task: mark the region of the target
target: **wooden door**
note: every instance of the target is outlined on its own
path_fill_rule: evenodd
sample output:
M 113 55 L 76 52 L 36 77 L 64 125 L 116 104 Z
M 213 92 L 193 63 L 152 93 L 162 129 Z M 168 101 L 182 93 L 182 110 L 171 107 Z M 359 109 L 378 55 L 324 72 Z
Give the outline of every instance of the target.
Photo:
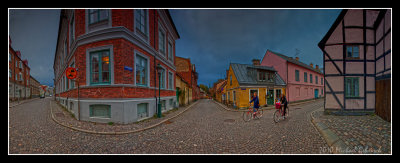
M 375 107 L 375 113 L 383 119 L 390 122 L 391 120 L 391 80 L 389 79 L 385 79 L 387 80 L 379 80 L 375 82 L 376 84 L 376 97 L 375 102 L 376 106 Z

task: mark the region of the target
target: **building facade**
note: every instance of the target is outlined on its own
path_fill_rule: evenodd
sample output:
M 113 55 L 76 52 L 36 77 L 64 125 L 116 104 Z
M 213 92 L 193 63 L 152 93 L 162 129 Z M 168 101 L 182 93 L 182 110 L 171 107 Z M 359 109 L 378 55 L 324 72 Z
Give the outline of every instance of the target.
M 391 109 L 390 95 L 391 75 L 391 10 L 353 9 L 355 10 L 343 10 L 338 17 L 328 32 L 318 45 L 323 52 L 326 87 L 325 110 L 336 112 L 375 112 L 383 118 L 390 121 Z
M 188 99 L 192 99 L 192 90 L 189 84 L 183 78 L 179 73 L 176 73 L 176 84 L 177 96 L 177 100 L 179 104 L 179 106 L 183 106 L 188 105 L 190 100 Z
M 269 105 L 273 105 L 276 100 L 281 97 L 281 93 L 285 91 L 285 85 L 286 85 L 280 76 L 274 68 L 266 66 L 261 66 L 259 60 L 254 60 L 252 65 L 247 64 L 243 64 L 231 63 L 229 68 L 228 75 L 225 91 L 227 103 L 235 108 L 241 108 L 248 107 L 254 93 L 257 93 L 259 100 L 261 106 Z
M 54 63 L 54 68 L 56 100 L 74 114 L 76 118 L 83 121 L 129 123 L 149 118 L 156 114 L 158 103 L 162 104 L 162 113 L 176 106 L 175 75 L 175 40 L 179 39 L 179 35 L 173 22 L 168 10 L 144 9 L 76 9 L 74 10 L 61 10 L 58 39 Z M 65 71 L 67 67 L 73 67 L 77 69 L 77 79 L 71 80 L 66 78 Z M 157 101 L 160 93 L 161 102 Z
M 215 84 L 215 91 L 214 89 L 215 94 L 215 98 L 218 102 L 225 103 L 224 92 L 224 88 L 227 82 L 227 80 L 221 80 L 221 81 Z
M 9 49 L 9 99 L 10 101 L 21 100 L 26 99 L 31 97 L 30 80 L 30 68 L 28 65 L 28 61 L 26 60 L 22 60 L 21 52 L 20 51 L 16 51 L 12 48 L 11 44 L 11 40 L 10 38 Z
M 187 95 L 188 97 L 189 103 L 195 100 L 199 99 L 200 93 L 200 91 L 198 87 L 197 88 L 198 73 L 196 72 L 195 65 L 193 64 L 191 64 L 191 62 L 189 58 L 175 57 L 176 63 L 175 61 L 176 69 L 176 73 L 180 75 L 184 81 L 188 83 L 190 87 L 190 89 Z
M 30 85 L 31 95 L 32 98 L 36 98 L 39 97 L 40 93 L 40 88 L 41 90 L 40 85 L 41 85 L 34 77 L 30 76 L 30 83 L 29 81 Z
M 324 78 L 323 73 L 320 69 L 318 65 L 314 66 L 311 62 L 309 65 L 299 61 L 299 57 L 293 58 L 287 56 L 270 50 L 267 51 L 262 60 L 261 65 L 266 66 L 270 66 L 277 70 L 277 73 L 280 75 L 287 85 L 286 86 L 286 92 L 284 92 L 289 102 L 308 100 L 310 99 L 319 98 L 324 96 Z

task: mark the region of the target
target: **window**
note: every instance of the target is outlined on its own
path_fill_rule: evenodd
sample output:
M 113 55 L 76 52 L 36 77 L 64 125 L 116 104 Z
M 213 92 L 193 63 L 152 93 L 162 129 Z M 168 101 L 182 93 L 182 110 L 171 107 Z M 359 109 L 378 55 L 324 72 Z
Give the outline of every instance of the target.
M 346 77 L 345 80 L 345 91 L 346 97 L 359 97 L 359 78 L 355 77 Z
M 142 86 L 147 86 L 147 74 L 148 68 L 147 63 L 147 59 L 137 54 L 136 55 L 136 64 L 135 62 L 136 68 L 136 84 Z
M 168 74 L 168 83 L 169 87 L 168 88 L 172 90 L 173 88 L 173 74 L 174 73 L 170 72 Z
M 236 99 L 236 92 L 234 90 L 232 94 L 233 94 L 233 100 L 235 103 Z
M 75 25 L 74 22 L 75 24 L 74 16 L 74 14 L 71 19 L 70 26 L 69 30 L 70 28 L 70 47 L 74 41 L 75 37 L 75 32 L 73 31 L 75 31 L 74 27 L 75 29 Z
M 110 105 L 90 105 L 90 117 L 105 118 L 111 118 L 111 110 Z
M 299 81 L 299 70 L 295 70 L 295 80 L 298 81 Z
M 95 85 L 98 84 L 110 84 L 110 55 L 109 50 L 102 50 L 104 51 L 91 52 L 90 55 L 90 80 L 91 84 Z
M 318 83 L 318 76 L 315 76 L 315 79 L 317 85 Z
M 20 71 L 19 76 L 19 81 L 22 81 L 22 75 Z
M 170 42 L 168 42 L 168 60 L 173 61 L 173 50 L 172 43 Z
M 258 80 L 261 81 L 265 81 L 266 79 L 266 73 L 262 71 L 259 71 L 258 74 Z
M 163 69 L 162 73 L 159 74 L 162 74 L 158 77 L 160 77 L 159 79 L 160 81 L 159 80 L 160 84 L 160 88 L 165 88 L 165 72 L 166 74 L 165 69 Z
M 107 20 L 108 18 L 108 10 L 102 9 L 89 9 L 89 24 L 92 24 L 103 21 L 103 20 Z
M 136 12 L 135 17 L 136 29 L 141 32 L 144 36 L 147 36 L 147 11 L 144 9 L 136 9 L 135 12 Z
M 174 107 L 174 104 L 173 99 L 170 99 L 169 102 L 170 106 L 173 107 Z
M 321 78 L 321 85 L 323 85 L 323 78 Z
M 347 48 L 346 53 L 346 57 L 351 58 L 359 58 L 359 47 L 357 46 L 345 46 L 347 47 L 346 50 Z
M 307 82 L 307 72 L 304 72 L 304 82 Z
M 9 77 L 12 78 L 12 71 L 13 70 L 9 69 Z
M 75 83 L 72 79 L 71 82 L 71 88 L 75 88 Z M 73 67 L 75 67 L 75 63 L 73 61 L 70 66 L 71 67 L 75 68 Z
M 160 28 L 159 31 L 159 42 L 158 40 L 159 44 L 159 51 L 163 54 L 165 55 L 165 34 Z
M 312 74 L 310 74 L 310 83 L 314 82 L 312 80 Z
M 228 92 L 227 97 L 228 98 L 227 101 L 230 101 L 230 92 Z
M 18 61 L 15 61 L 15 65 L 18 69 Z
M 230 75 L 230 84 L 232 87 L 232 75 Z
M 166 100 L 162 100 L 161 103 L 161 107 L 162 111 L 165 111 L 166 109 Z
M 148 113 L 148 104 L 146 103 L 140 103 L 142 104 L 138 104 L 137 107 L 137 115 L 138 119 L 141 119 L 149 116 Z
M 23 69 L 22 68 L 22 61 L 20 61 L 19 64 L 19 68 Z
M 269 82 L 273 82 L 273 78 L 274 74 L 272 73 L 266 73 L 267 75 L 267 79 Z

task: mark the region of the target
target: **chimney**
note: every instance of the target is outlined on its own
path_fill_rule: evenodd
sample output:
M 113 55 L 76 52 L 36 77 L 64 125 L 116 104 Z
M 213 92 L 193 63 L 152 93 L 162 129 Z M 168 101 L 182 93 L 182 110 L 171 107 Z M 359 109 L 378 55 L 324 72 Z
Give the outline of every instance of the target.
M 310 65 L 313 69 L 313 64 L 311 63 L 310 64 Z
M 16 51 L 17 56 L 20 58 L 21 58 L 21 54 L 20 51 Z
M 260 60 L 258 59 L 253 59 L 252 61 L 253 65 L 256 65 L 254 66 L 259 65 L 260 65 Z
M 23 61 L 26 66 L 28 66 L 28 62 L 26 59 L 24 60 Z
M 319 70 L 319 66 L 317 65 L 316 64 L 316 69 Z
M 299 61 L 299 57 L 294 58 L 297 60 L 295 61 Z

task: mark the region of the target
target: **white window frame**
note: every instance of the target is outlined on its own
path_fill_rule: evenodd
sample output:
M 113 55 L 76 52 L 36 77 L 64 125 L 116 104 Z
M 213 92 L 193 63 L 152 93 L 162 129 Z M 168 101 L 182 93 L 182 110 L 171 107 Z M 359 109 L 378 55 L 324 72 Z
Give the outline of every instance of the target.
M 138 121 L 149 118 L 150 117 L 149 110 L 149 103 L 143 102 L 145 103 L 140 103 L 136 104 L 136 115 L 138 119 L 136 120 Z M 146 111 L 147 109 L 146 113 L 147 111 L 147 116 L 140 118 L 139 119 L 138 106 L 140 104 L 147 104 L 147 105 Z
M 259 97 L 259 92 L 260 92 L 258 88 L 256 89 L 249 89 L 249 101 L 251 101 L 251 92 L 250 94 L 251 90 L 257 90 L 257 97 Z M 275 93 L 275 92 L 274 91 L 274 93 Z
M 136 56 L 138 55 L 146 59 L 147 61 L 147 68 L 146 66 L 147 70 L 147 82 L 145 87 L 151 87 L 150 86 L 150 58 L 146 55 L 136 50 L 134 50 L 134 59 L 133 63 L 134 67 L 133 65 L 134 81 L 134 86 L 139 86 L 136 83 L 136 60 L 137 60 Z M 145 86 L 139 85 L 142 87 L 143 87 Z
M 172 71 L 168 70 L 168 89 L 170 90 L 174 90 L 174 81 L 175 83 L 174 77 L 174 73 Z M 170 78 L 169 74 L 172 74 L 172 80 L 171 78 L 172 84 L 171 84 L 169 80 Z
M 167 90 L 167 83 L 166 85 L 167 81 L 166 83 L 167 77 L 166 76 L 167 72 L 167 68 L 160 64 L 160 68 L 161 67 L 164 69 L 163 74 L 163 80 L 164 82 L 163 85 L 165 87 L 160 89 Z M 157 73 L 157 78 L 158 76 L 158 71 Z M 160 88 L 160 85 L 159 86 Z
M 166 42 L 167 46 L 166 44 L 168 50 L 167 51 L 167 58 L 168 58 L 167 60 L 172 63 L 174 62 L 174 45 L 172 40 L 170 36 L 169 36 L 167 40 L 167 44 Z M 172 55 L 170 54 L 170 50 L 169 45 L 171 42 Z
M 164 54 L 162 53 L 160 49 L 161 49 L 160 46 L 159 45 L 158 50 L 159 54 L 160 55 L 165 59 L 167 59 L 168 52 L 167 51 L 167 34 L 166 30 L 167 31 L 163 25 L 161 23 L 158 23 L 158 46 L 159 44 L 160 45 L 159 40 L 160 42 L 160 29 L 164 34 Z M 160 22 L 160 18 L 159 21 Z
M 143 32 L 137 30 L 136 27 L 136 18 L 138 15 L 136 13 L 136 9 L 134 9 L 133 15 L 134 15 L 133 17 L 134 21 L 133 19 L 134 34 L 137 36 L 142 40 L 148 44 L 149 44 L 150 41 L 149 40 L 150 36 L 148 35 L 150 34 L 149 29 L 149 11 L 148 9 L 144 9 L 146 14 L 147 14 L 146 17 L 145 23 L 146 27 L 145 26 L 146 30 L 145 28 L 146 33 L 145 34 L 147 38 L 144 38 L 142 35 L 144 34 L 140 34 Z

